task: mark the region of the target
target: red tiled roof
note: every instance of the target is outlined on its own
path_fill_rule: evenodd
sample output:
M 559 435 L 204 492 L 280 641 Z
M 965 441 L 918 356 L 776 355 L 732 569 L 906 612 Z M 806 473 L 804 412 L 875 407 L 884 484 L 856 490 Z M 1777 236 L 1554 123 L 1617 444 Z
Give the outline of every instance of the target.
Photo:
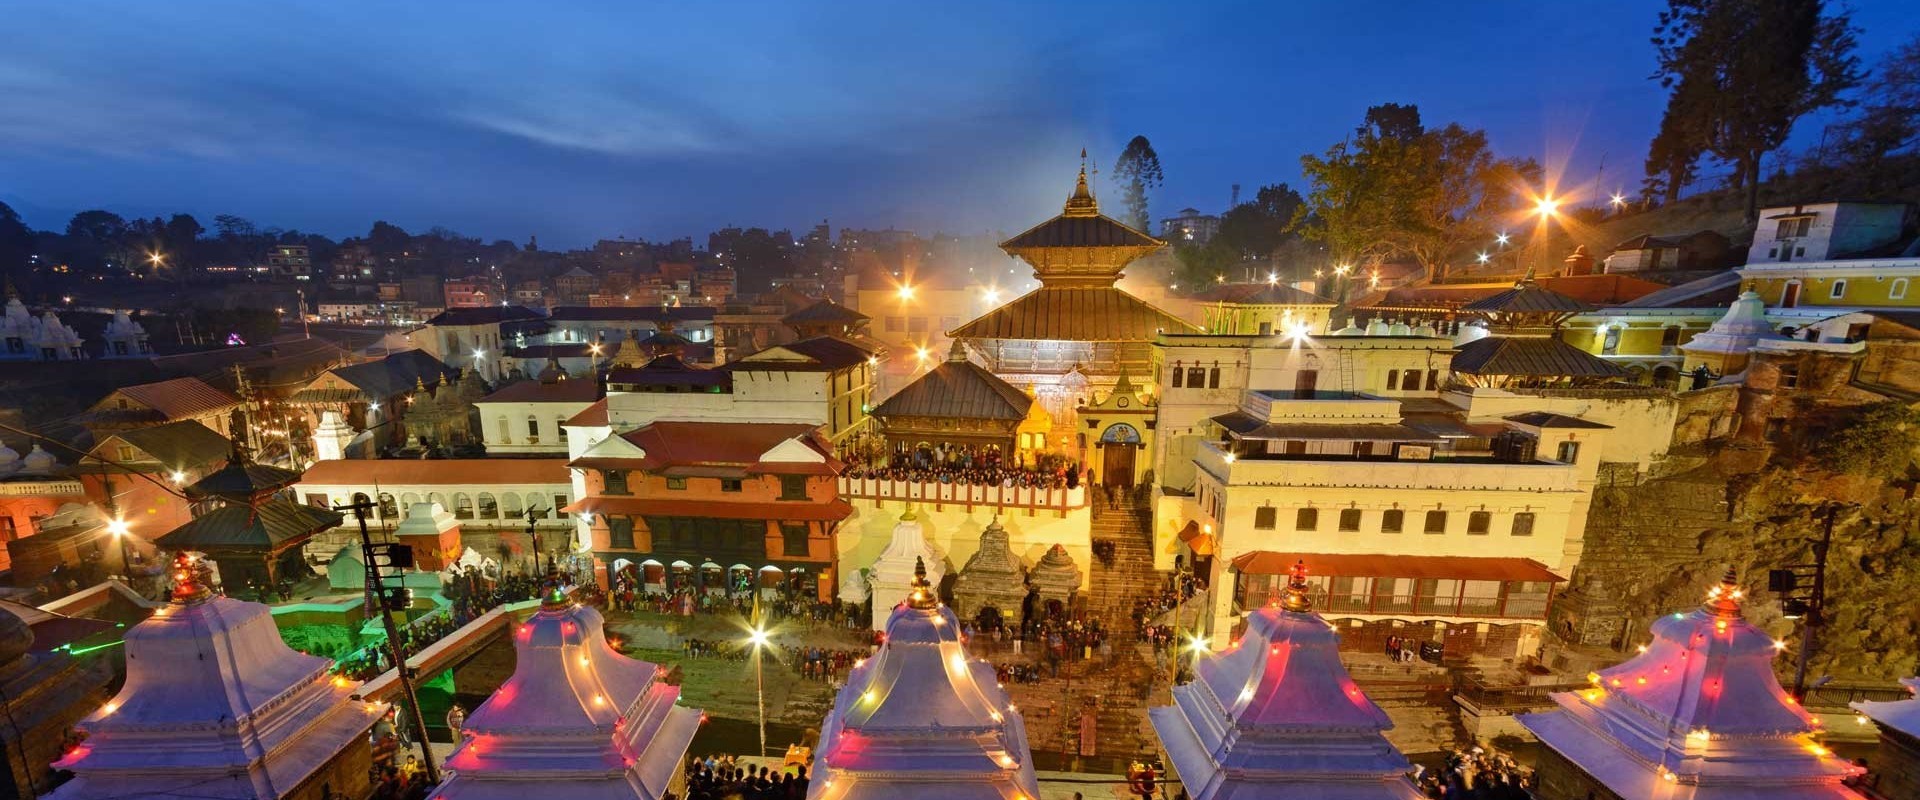
M 325 460 L 317 462 L 301 476 L 300 484 L 350 486 L 381 485 L 487 485 L 510 484 L 566 484 L 571 482 L 566 460 L 561 458 L 524 459 L 357 459 Z
M 562 424 L 568 426 L 604 426 L 608 425 L 607 399 L 602 398 L 585 409 L 567 420 Z
M 748 519 L 815 521 L 840 521 L 851 515 L 852 507 L 849 501 L 838 499 L 827 502 L 737 502 L 684 499 L 657 499 L 618 497 L 590 497 L 572 503 L 561 509 L 567 513 L 582 513 L 648 516 L 671 516 Z
M 184 377 L 159 382 L 123 387 L 117 393 L 160 412 L 171 422 L 229 409 L 239 404 L 238 398 L 195 377 Z
M 743 423 L 659 421 L 623 434 L 624 438 L 646 451 L 644 459 L 581 458 L 571 463 L 573 467 L 657 470 L 680 466 L 743 466 L 750 472 L 801 474 L 835 474 L 841 465 L 815 434 L 817 426 L 800 423 Z M 785 462 L 762 462 L 759 457 L 784 442 L 798 438 L 826 458 L 825 463 Z
M 1561 582 L 1565 580 L 1536 560 L 1514 557 L 1418 556 L 1375 554 L 1329 554 L 1252 551 L 1233 558 L 1232 564 L 1240 573 L 1286 575 L 1296 562 L 1305 562 L 1309 574 L 1336 577 L 1378 577 L 1477 580 Z

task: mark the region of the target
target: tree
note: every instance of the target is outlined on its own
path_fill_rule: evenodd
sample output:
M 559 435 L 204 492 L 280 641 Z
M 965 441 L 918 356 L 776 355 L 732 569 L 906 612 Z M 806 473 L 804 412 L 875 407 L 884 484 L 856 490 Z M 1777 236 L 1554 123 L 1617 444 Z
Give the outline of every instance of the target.
M 0 202 L 0 272 L 12 273 L 23 268 L 35 251 L 34 235 L 31 229 L 24 223 L 15 210 L 3 202 Z
M 1811 453 L 1822 467 L 1835 472 L 1857 474 L 1884 479 L 1897 478 L 1906 474 L 1914 461 L 1916 447 L 1920 447 L 1920 414 L 1903 403 L 1895 401 L 1868 406 L 1853 413 L 1835 428 L 1819 438 Z
M 1123 212 L 1122 221 L 1138 230 L 1145 232 L 1149 230 L 1149 211 L 1148 190 L 1161 187 L 1164 176 L 1158 156 L 1145 136 L 1135 136 L 1129 142 L 1115 163 L 1112 178 L 1121 189 Z
M 1917 35 L 1884 57 L 1865 88 L 1863 107 L 1858 117 L 1843 124 L 1840 129 L 1842 139 L 1838 147 L 1843 164 L 1863 171 L 1873 177 L 1884 158 L 1905 150 L 1920 142 L 1920 35 Z
M 1284 243 L 1295 235 L 1294 222 L 1305 202 L 1301 195 L 1286 184 L 1282 183 L 1260 187 L 1253 201 L 1236 206 L 1223 215 L 1220 228 L 1213 241 L 1225 247 L 1242 259 L 1268 258 Z
M 257 228 L 252 222 L 236 215 L 222 214 L 215 217 L 216 229 L 220 238 L 231 241 L 236 240 L 249 239 L 257 235 Z
M 1855 30 L 1846 11 L 1828 14 L 1824 0 L 1669 0 L 1653 36 L 1659 67 L 1656 76 L 1670 92 L 1668 112 L 1680 125 L 1703 132 L 1708 152 L 1735 167 L 1734 183 L 1746 190 L 1746 222 L 1757 225 L 1760 160 L 1783 145 L 1795 122 L 1810 111 L 1842 104 L 1841 94 L 1859 83 L 1858 58 L 1854 56 Z
M 1328 149 L 1323 156 L 1302 156 L 1302 172 L 1310 187 L 1305 204 L 1295 216 L 1302 234 L 1325 245 L 1333 258 L 1342 262 L 1364 261 L 1383 257 L 1395 251 L 1394 235 L 1409 216 L 1405 204 L 1420 171 L 1409 165 L 1416 149 L 1409 139 L 1423 132 L 1417 107 L 1386 103 L 1369 109 L 1361 126 L 1348 139 Z
M 406 250 L 410 244 L 411 236 L 404 230 L 383 220 L 374 222 L 366 239 L 367 246 L 375 255 L 386 256 L 396 255 Z
M 1401 251 L 1415 258 L 1437 282 L 1445 279 L 1450 263 L 1474 242 L 1482 242 L 1494 236 L 1496 223 L 1519 208 L 1525 187 L 1537 184 L 1540 173 L 1539 166 L 1530 160 L 1495 158 L 1484 131 L 1469 130 L 1456 123 L 1419 135 L 1414 156 L 1406 167 L 1417 170 L 1422 177 L 1416 182 L 1407 209 L 1410 216 L 1394 238 Z
M 127 222 L 118 215 L 111 212 L 96 209 L 77 213 L 71 219 L 66 229 L 67 236 L 82 239 L 93 244 L 103 246 L 117 245 L 128 232 Z
M 1234 249 L 1216 238 L 1205 245 L 1175 248 L 1174 253 L 1178 266 L 1172 277 L 1176 284 L 1196 290 L 1202 290 L 1218 282 L 1241 261 Z
M 1693 119 L 1676 113 L 1671 103 L 1662 119 L 1659 131 L 1651 143 L 1645 165 L 1647 178 L 1643 183 L 1643 197 L 1660 197 L 1666 205 L 1677 201 L 1683 188 L 1693 182 L 1697 175 L 1697 166 L 1706 149 L 1703 132 L 1688 123 Z

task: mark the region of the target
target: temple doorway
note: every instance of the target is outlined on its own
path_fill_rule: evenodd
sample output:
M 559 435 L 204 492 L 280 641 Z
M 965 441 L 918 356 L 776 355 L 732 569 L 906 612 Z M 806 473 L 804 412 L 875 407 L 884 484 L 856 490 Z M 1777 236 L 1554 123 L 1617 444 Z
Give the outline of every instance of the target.
M 1141 447 L 1141 436 L 1138 430 L 1127 424 L 1118 424 L 1108 427 L 1102 434 L 1099 444 L 1101 452 L 1101 481 L 1104 485 L 1131 488 L 1134 484 L 1136 451 Z

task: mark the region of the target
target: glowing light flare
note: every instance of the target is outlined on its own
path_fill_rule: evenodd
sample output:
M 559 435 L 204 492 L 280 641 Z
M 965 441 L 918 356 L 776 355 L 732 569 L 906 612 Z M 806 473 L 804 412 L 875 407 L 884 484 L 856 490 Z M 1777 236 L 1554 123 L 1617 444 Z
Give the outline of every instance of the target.
M 1484 252 L 1482 252 L 1477 255 L 1477 262 L 1484 265 L 1490 261 L 1490 255 Z
M 1267 281 L 1270 285 L 1277 285 L 1279 281 L 1279 277 L 1277 272 L 1268 272 Z
M 1504 231 L 1496 235 L 1496 243 L 1503 246 L 1510 243 L 1510 235 Z
M 1616 192 L 1610 196 L 1610 203 L 1616 208 L 1624 206 L 1627 201 L 1625 196 L 1622 193 Z
M 176 470 L 172 472 L 170 477 L 172 482 L 176 484 L 182 483 L 185 479 L 186 476 L 184 472 Z
M 123 518 L 116 517 L 107 523 L 107 528 L 110 534 L 116 538 L 124 536 L 129 532 L 129 523 Z M 181 575 L 180 580 L 184 581 L 185 577 Z
M 898 298 L 904 301 L 912 300 L 915 295 L 915 289 L 910 285 L 903 284 L 898 288 L 897 293 Z
M 770 640 L 768 631 L 763 628 L 753 628 L 748 635 L 748 642 L 757 649 L 766 646 Z
M 988 289 L 983 292 L 983 300 L 988 304 L 998 304 L 1000 297 L 1000 292 L 996 289 Z
M 1542 217 L 1552 217 L 1556 215 L 1560 205 L 1560 201 L 1550 196 L 1542 196 L 1535 201 L 1535 212 Z

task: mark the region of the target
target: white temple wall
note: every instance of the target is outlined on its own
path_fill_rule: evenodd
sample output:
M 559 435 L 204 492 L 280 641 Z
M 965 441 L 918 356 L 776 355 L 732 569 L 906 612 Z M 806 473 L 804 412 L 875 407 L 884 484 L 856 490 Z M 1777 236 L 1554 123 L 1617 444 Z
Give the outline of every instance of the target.
M 1081 572 L 1083 589 L 1090 584 L 1091 544 L 1091 513 L 1086 507 L 1064 511 L 1039 509 L 1030 516 L 1025 509 L 1010 509 L 1000 517 L 1015 555 L 1030 568 L 1056 543 L 1063 546 Z M 841 523 L 836 536 L 838 560 L 844 586 L 861 578 L 861 572 L 869 568 L 891 541 L 893 529 L 908 506 L 903 501 L 881 500 L 853 500 L 854 513 Z M 946 553 L 949 571 L 957 573 L 978 549 L 980 534 L 994 517 L 995 507 L 947 505 L 940 509 L 917 503 L 912 507 L 928 534 L 929 541 Z

